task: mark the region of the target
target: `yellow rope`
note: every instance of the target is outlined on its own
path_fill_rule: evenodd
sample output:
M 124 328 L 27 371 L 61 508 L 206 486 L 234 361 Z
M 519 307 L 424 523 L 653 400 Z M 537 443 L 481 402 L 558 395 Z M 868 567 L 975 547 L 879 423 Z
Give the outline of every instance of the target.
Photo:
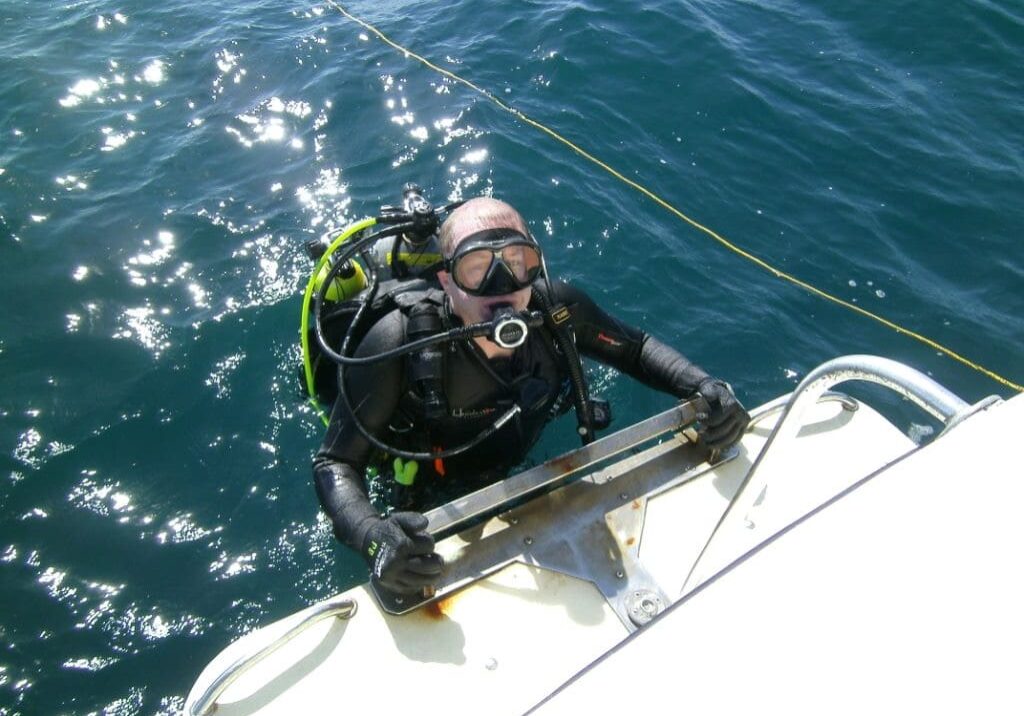
M 413 52 L 392 40 L 374 26 L 353 15 L 332 0 L 327 0 L 327 4 L 333 7 L 346 17 L 374 34 L 385 43 L 434 71 L 479 93 L 516 118 L 548 135 L 642 194 L 686 223 L 707 235 L 726 248 L 774 275 L 822 298 L 874 320 L 899 333 L 910 337 L 1018 392 L 1024 392 L 1024 386 L 1013 382 L 929 338 L 852 303 L 839 298 L 777 268 L 729 241 L 716 232 L 693 219 L 648 189 L 632 180 L 553 130 L 503 102 L 490 92 Z

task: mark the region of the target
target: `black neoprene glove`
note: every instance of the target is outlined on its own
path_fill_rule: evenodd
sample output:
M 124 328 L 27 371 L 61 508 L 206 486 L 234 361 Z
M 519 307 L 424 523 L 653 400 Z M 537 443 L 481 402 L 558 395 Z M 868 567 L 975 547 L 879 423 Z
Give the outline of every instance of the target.
M 441 557 L 434 552 L 434 539 L 426 530 L 429 521 L 424 515 L 414 512 L 396 512 L 369 525 L 362 538 L 361 551 L 378 583 L 390 591 L 400 594 L 411 594 L 435 585 L 441 574 L 443 563 Z
M 701 381 L 696 392 L 706 400 L 710 408 L 710 412 L 701 432 L 704 443 L 711 449 L 724 449 L 736 443 L 743 435 L 750 420 L 750 416 L 736 398 L 726 383 L 711 376 Z

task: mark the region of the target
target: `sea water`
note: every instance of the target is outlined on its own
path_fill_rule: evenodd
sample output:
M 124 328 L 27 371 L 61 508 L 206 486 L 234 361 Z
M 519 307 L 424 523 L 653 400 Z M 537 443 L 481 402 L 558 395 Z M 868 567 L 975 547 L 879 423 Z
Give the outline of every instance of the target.
M 610 312 L 668 342 L 731 384 L 749 407 L 787 391 L 813 366 L 841 354 L 873 352 L 907 362 L 972 400 L 1014 391 L 913 339 L 775 278 L 489 100 L 392 49 L 327 3 L 237 0 L 215 3 L 4 0 L 0 5 L 0 446 L 0 714 L 148 714 L 176 712 L 201 668 L 231 639 L 365 579 L 362 562 L 335 544 L 319 513 L 308 466 L 323 427 L 299 399 L 295 375 L 301 288 L 311 268 L 301 243 L 397 201 L 404 182 L 418 182 L 436 203 L 490 193 L 519 207 L 544 246 L 552 273 L 580 284 Z M 1015 2 L 609 2 L 357 2 L 345 6 L 408 48 L 485 88 L 757 257 L 836 296 L 924 335 L 1013 380 L 1024 381 L 1024 86 L 1024 7 Z M 606 368 L 589 367 L 594 391 L 613 401 L 619 428 L 672 403 Z M 571 420 L 553 426 L 531 457 L 539 460 L 576 445 Z M 894 420 L 922 435 L 930 430 L 916 413 L 890 399 Z

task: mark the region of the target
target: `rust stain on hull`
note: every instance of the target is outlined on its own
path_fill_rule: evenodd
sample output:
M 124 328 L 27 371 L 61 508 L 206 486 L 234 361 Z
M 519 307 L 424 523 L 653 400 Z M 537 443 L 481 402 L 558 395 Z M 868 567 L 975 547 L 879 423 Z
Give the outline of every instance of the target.
M 426 604 L 421 609 L 422 613 L 429 618 L 436 621 L 451 618 L 455 604 L 458 600 L 461 594 L 461 590 Z

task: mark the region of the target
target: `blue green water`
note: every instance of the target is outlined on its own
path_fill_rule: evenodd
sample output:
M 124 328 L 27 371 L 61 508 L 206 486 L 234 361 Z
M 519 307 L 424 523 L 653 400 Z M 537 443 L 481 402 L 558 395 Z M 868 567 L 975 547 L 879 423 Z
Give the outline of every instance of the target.
M 1 0 L 0 5 L 0 447 L 0 714 L 173 714 L 204 664 L 232 638 L 362 580 L 361 564 L 335 545 L 319 519 L 308 466 L 322 429 L 297 399 L 294 371 L 301 287 L 309 267 L 300 243 L 394 201 L 404 181 L 418 181 L 438 201 L 491 192 L 519 207 L 546 248 L 551 271 L 579 282 L 615 313 L 663 338 L 730 382 L 749 406 L 774 398 L 820 361 L 851 352 L 880 353 L 919 367 L 970 400 L 1013 391 L 906 337 L 771 277 L 488 101 L 407 59 L 325 4 L 236 0 L 218 3 Z M 937 340 L 1019 383 L 1024 377 L 1024 82 L 1024 9 L 1019 2 L 668 2 L 441 3 L 355 0 L 347 7 L 410 48 L 486 87 L 750 251 L 813 284 Z M 620 427 L 669 402 L 603 369 L 591 368 L 593 382 L 615 404 Z M 535 458 L 574 446 L 569 424 L 553 426 Z

